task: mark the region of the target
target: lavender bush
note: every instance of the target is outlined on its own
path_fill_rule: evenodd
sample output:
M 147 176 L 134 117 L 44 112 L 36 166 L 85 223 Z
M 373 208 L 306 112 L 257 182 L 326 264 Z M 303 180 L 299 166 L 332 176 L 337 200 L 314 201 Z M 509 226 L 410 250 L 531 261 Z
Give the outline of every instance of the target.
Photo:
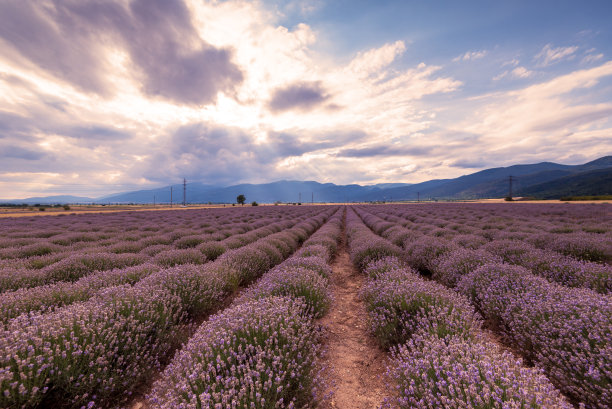
M 0 295 L 0 321 L 5 323 L 10 319 L 32 311 L 45 311 L 80 301 L 84 301 L 92 297 L 102 288 L 126 284 L 133 284 L 160 269 L 156 266 L 151 264 L 143 264 L 138 266 L 104 271 L 86 276 L 75 282 L 63 282 L 30 288 L 24 288 L 14 291 L 4 293 Z
M 311 314 L 315 317 L 321 317 L 328 311 L 332 299 L 330 291 L 328 289 L 328 280 L 313 270 L 303 267 L 293 268 L 280 265 L 265 275 L 236 302 L 238 303 L 276 296 L 286 296 L 296 299 L 300 299 L 304 302 L 305 312 Z
M 570 409 L 573 407 L 538 369 L 526 367 L 510 353 L 502 350 L 494 343 L 478 340 L 467 340 L 462 337 L 449 337 L 441 338 L 429 335 L 414 336 L 410 341 L 393 352 L 389 376 L 395 383 L 395 396 L 389 400 L 390 406 L 402 408 L 496 408 Z
M 461 278 L 477 268 L 488 263 L 501 263 L 502 259 L 482 249 L 477 250 L 473 250 L 462 248 L 457 249 L 445 253 L 430 263 L 432 272 L 432 279 L 448 287 L 454 288 Z
M 471 337 L 475 329 L 480 328 L 480 322 L 473 308 L 466 299 L 447 289 L 439 284 L 424 280 L 417 273 L 406 266 L 377 274 L 375 280 L 368 281 L 363 290 L 362 295 L 369 313 L 371 329 L 383 347 L 388 348 L 394 345 L 406 342 L 414 333 L 425 331 L 436 335 L 441 338 L 451 335 Z M 400 261 L 386 259 L 396 266 Z
M 152 408 L 202 408 L 206 407 L 263 408 L 281 408 L 300 407 L 311 400 L 311 385 L 315 377 L 317 346 L 315 330 L 310 317 L 304 314 L 305 306 L 298 301 L 288 298 L 273 297 L 237 305 L 213 317 L 201 327 L 165 370 L 160 380 L 156 382 L 148 399 Z
M 563 391 L 577 400 L 584 402 L 590 408 L 606 408 L 612 406 L 612 343 L 609 338 L 612 331 L 612 302 L 610 298 L 585 289 L 572 289 L 551 283 L 544 279 L 533 275 L 524 268 L 502 264 L 490 264 L 481 267 L 463 278 L 457 286 L 458 290 L 470 298 L 487 319 L 491 320 L 508 339 L 544 370 L 553 383 Z

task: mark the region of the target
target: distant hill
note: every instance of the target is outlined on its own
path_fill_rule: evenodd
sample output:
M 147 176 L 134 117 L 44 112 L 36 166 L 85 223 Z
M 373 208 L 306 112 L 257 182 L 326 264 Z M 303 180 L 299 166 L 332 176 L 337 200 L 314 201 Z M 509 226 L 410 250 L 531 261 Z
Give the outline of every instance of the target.
M 0 202 L 6 203 L 10 202 L 16 204 L 42 204 L 49 205 L 54 204 L 77 203 L 91 203 L 97 200 L 94 198 L 85 197 L 69 195 L 54 195 L 56 196 L 37 197 L 33 197 L 25 199 L 4 200 L 0 200 Z
M 525 196 L 535 196 L 546 199 L 560 198 L 566 196 L 583 196 L 606 195 L 612 195 L 612 167 L 609 168 L 593 170 L 562 177 L 549 182 L 534 185 L 519 191 L 520 195 Z
M 356 184 L 340 185 L 310 181 L 289 181 L 285 180 L 262 184 L 242 184 L 230 186 L 217 186 L 194 182 L 187 185 L 187 203 L 234 203 L 238 195 L 244 194 L 248 202 L 255 201 L 262 203 L 285 202 L 342 202 L 365 201 L 386 201 L 426 199 L 471 199 L 505 197 L 508 193 L 508 176 L 513 176 L 513 196 L 531 196 L 545 198 L 557 198 L 570 195 L 598 195 L 611 193 L 610 173 L 612 169 L 612 156 L 606 156 L 581 165 L 566 165 L 549 162 L 516 165 L 488 169 L 451 179 L 432 180 L 416 184 L 400 183 L 384 183 L 364 186 Z M 64 196 L 37 197 L 20 200 L 6 200 L 1 202 L 39 204 L 72 203 L 153 203 L 169 203 L 171 186 L 161 188 L 126 192 L 95 198 Z M 183 185 L 172 185 L 173 203 L 181 203 L 183 199 Z
M 369 193 L 380 194 L 384 189 L 375 185 L 371 186 L 351 185 L 337 185 L 330 183 L 320 183 L 312 181 L 280 181 L 264 184 L 242 184 L 224 187 L 205 185 L 198 183 L 188 183 L 187 188 L 187 202 L 192 203 L 212 202 L 217 203 L 234 203 L 238 195 L 244 194 L 248 202 L 255 201 L 262 203 L 285 202 L 298 202 L 301 196 L 301 201 L 306 203 L 311 201 L 324 202 L 359 201 L 364 195 Z M 170 186 L 158 189 L 137 191 L 108 196 L 99 199 L 104 202 L 141 203 L 149 203 L 153 201 L 153 195 L 159 203 L 170 201 Z M 183 185 L 175 185 L 173 189 L 173 201 L 177 203 L 182 202 Z
M 508 194 L 509 182 L 509 176 L 513 176 L 513 191 L 515 196 L 533 186 L 540 185 L 583 172 L 591 170 L 603 169 L 612 167 L 612 156 L 608 156 L 580 165 L 565 165 L 548 162 L 544 162 L 536 164 L 520 165 L 488 169 L 453 179 L 429 181 L 404 187 L 385 190 L 385 194 L 389 195 L 398 200 L 415 200 L 419 194 L 421 199 L 430 198 L 453 199 L 470 199 L 504 197 Z M 366 200 L 377 200 L 375 195 L 368 195 Z M 535 196 L 536 190 L 530 191 Z

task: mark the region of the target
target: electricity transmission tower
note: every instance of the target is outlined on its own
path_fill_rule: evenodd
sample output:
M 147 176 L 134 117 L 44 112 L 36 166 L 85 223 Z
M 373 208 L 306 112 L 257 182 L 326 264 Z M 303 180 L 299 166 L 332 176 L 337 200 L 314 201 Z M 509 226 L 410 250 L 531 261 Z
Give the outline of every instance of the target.
M 513 195 L 512 189 L 513 181 L 516 181 L 516 178 L 511 175 L 510 174 L 508 181 L 509 179 L 509 191 L 508 196 L 510 200 L 512 199 L 512 195 Z

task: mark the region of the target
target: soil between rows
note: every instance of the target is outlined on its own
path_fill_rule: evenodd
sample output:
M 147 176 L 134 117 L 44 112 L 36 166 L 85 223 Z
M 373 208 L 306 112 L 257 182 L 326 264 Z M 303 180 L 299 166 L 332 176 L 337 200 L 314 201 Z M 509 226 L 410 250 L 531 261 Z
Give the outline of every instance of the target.
M 325 363 L 331 367 L 328 381 L 334 385 L 334 393 L 330 400 L 323 404 L 323 408 L 354 409 L 369 409 L 381 407 L 384 397 L 388 395 L 384 377 L 387 361 L 387 354 L 381 349 L 368 331 L 367 312 L 358 294 L 366 278 L 351 263 L 346 247 L 346 241 L 343 237 L 343 242 L 333 263 L 330 284 L 335 298 L 329 312 L 318 322 L 327 328 L 328 335 L 323 347 L 327 350 Z

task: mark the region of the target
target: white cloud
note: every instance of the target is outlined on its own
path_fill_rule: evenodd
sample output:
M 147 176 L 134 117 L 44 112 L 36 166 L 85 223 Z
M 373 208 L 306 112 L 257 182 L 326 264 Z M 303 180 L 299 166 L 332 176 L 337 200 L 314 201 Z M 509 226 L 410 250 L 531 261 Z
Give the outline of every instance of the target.
M 487 50 L 481 50 L 479 51 L 469 51 L 464 54 L 460 55 L 452 59 L 453 62 L 465 61 L 474 60 L 480 59 L 486 56 L 488 52 Z
M 502 64 L 502 67 L 508 66 L 512 66 L 514 67 L 519 65 L 520 63 L 520 61 L 518 59 L 514 58 L 514 59 L 507 61 Z
M 602 60 L 604 57 L 605 56 L 601 53 L 597 54 L 589 54 L 584 57 L 583 56 L 582 63 L 584 64 L 588 64 L 596 62 Z
M 531 162 L 555 158 L 559 161 L 577 151 L 587 157 L 593 158 L 612 152 L 612 141 L 610 137 L 612 110 L 612 103 L 591 103 L 579 97 L 572 96 L 572 91 L 589 89 L 599 83 L 604 78 L 612 76 L 612 61 L 597 67 L 585 70 L 580 70 L 520 89 L 491 95 L 487 98 L 477 100 L 465 110 L 470 113 L 465 119 L 450 126 L 447 131 L 466 132 L 474 137 L 471 141 L 455 148 L 452 154 L 467 158 L 476 157 L 486 151 L 491 164 L 504 165 L 522 162 Z
M 543 48 L 539 53 L 535 55 L 534 59 L 540 67 L 545 67 L 551 65 L 560 61 L 564 59 L 572 59 L 575 57 L 574 53 L 578 50 L 578 46 L 560 47 L 553 48 L 550 44 L 546 44 Z
M 322 34 L 305 23 L 288 28 L 278 25 L 278 15 L 254 1 L 206 2 L 187 0 L 188 12 L 196 34 L 195 43 L 203 42 L 231 54 L 231 61 L 243 75 L 232 91 L 222 89 L 211 99 L 198 107 L 145 94 L 140 86 L 129 53 L 115 43 L 101 41 L 93 46 L 105 56 L 96 71 L 103 82 L 114 84 L 112 94 L 92 94 L 38 66 L 14 50 L 0 55 L 0 157 L 1 164 L 0 196 L 21 197 L 60 192 L 96 195 L 169 183 L 186 177 L 230 183 L 267 181 L 286 178 L 342 183 L 417 182 L 433 178 L 456 177 L 458 164 L 476 166 L 511 164 L 520 161 L 561 159 L 579 150 L 586 158 L 610 151 L 612 103 L 591 103 L 583 91 L 580 99 L 571 97 L 574 90 L 586 91 L 612 72 L 612 62 L 533 84 L 536 75 L 515 58 L 504 63 L 496 79 L 514 78 L 518 84 L 532 83 L 521 88 L 465 98 L 453 92 L 464 86 L 442 67 L 422 63 L 407 67 L 402 57 L 408 48 L 404 41 L 393 41 L 355 53 L 348 62 L 314 51 Z M 553 48 L 548 44 L 537 57 L 541 63 L 551 64 L 575 56 L 577 47 Z M 466 62 L 486 57 L 488 51 L 468 51 L 453 60 Z M 590 49 L 586 54 L 591 65 L 604 58 Z M 273 109 L 275 97 L 283 109 Z M 434 103 L 427 97 L 437 95 Z
M 521 78 L 526 78 L 530 77 L 533 73 L 533 72 L 526 69 L 525 67 L 521 66 L 517 67 L 512 70 L 512 74 L 514 77 Z
M 396 57 L 400 55 L 405 51 L 406 47 L 404 41 L 397 41 L 390 44 L 385 44 L 384 46 L 359 53 L 355 58 L 353 58 L 348 67 L 348 71 L 354 73 L 360 77 L 365 77 L 378 72 L 382 69 L 385 68 L 394 61 Z
M 243 78 L 232 93 L 219 92 L 211 103 L 195 106 L 145 95 L 137 83 L 129 53 L 108 43 L 95 44 L 108 56 L 103 63 L 112 65 L 112 69 L 101 69 L 101 78 L 116 85 L 112 95 L 97 95 L 85 92 L 20 58 L 0 58 L 0 71 L 6 73 L 0 79 L 0 112 L 10 112 L 14 130 L 2 141 L 9 144 L 13 157 L 3 163 L 4 168 L 25 181 L 41 180 L 39 174 L 48 174 L 40 184 L 12 185 L 10 196 L 21 197 L 59 190 L 64 182 L 66 190 L 82 194 L 100 195 L 104 190 L 117 191 L 169 182 L 182 177 L 185 172 L 232 182 L 273 180 L 290 177 L 340 182 L 381 180 L 387 175 L 401 176 L 390 171 L 396 158 L 364 162 L 362 158 L 335 158 L 338 147 L 349 148 L 365 142 L 372 144 L 383 143 L 426 130 L 434 124 L 436 109 L 428 109 L 420 100 L 427 95 L 452 92 L 462 84 L 457 80 L 439 75 L 440 67 L 423 64 L 406 68 L 394 68 L 394 62 L 407 50 L 404 41 L 393 42 L 359 52 L 346 64 L 312 51 L 319 35 L 306 23 L 289 28 L 277 25 L 275 14 L 263 9 L 261 4 L 246 1 L 204 2 L 188 0 L 187 6 L 194 29 L 199 39 L 216 48 L 231 50 L 231 61 L 241 70 Z M 206 138 L 199 134 L 192 137 L 203 149 L 219 135 L 231 135 L 234 141 L 227 149 L 219 149 L 203 158 L 188 152 L 175 152 L 172 160 L 164 161 L 160 153 L 169 152 L 178 131 L 191 128 L 205 130 Z M 298 110 L 270 111 L 269 104 L 272 96 L 297 84 L 315 84 L 324 96 L 306 112 Z M 297 140 L 289 144 L 275 135 L 283 133 L 296 136 Z M 239 170 L 231 164 L 237 160 L 244 161 Z M 31 158 L 42 157 L 33 166 Z M 407 165 L 402 172 L 415 169 Z M 51 22 L 54 17 L 44 15 Z
M 498 75 L 493 78 L 494 81 L 497 81 L 507 77 L 516 78 L 520 78 L 522 79 L 531 77 L 533 75 L 533 71 L 531 71 L 522 66 L 519 66 L 511 70 L 507 70 Z

